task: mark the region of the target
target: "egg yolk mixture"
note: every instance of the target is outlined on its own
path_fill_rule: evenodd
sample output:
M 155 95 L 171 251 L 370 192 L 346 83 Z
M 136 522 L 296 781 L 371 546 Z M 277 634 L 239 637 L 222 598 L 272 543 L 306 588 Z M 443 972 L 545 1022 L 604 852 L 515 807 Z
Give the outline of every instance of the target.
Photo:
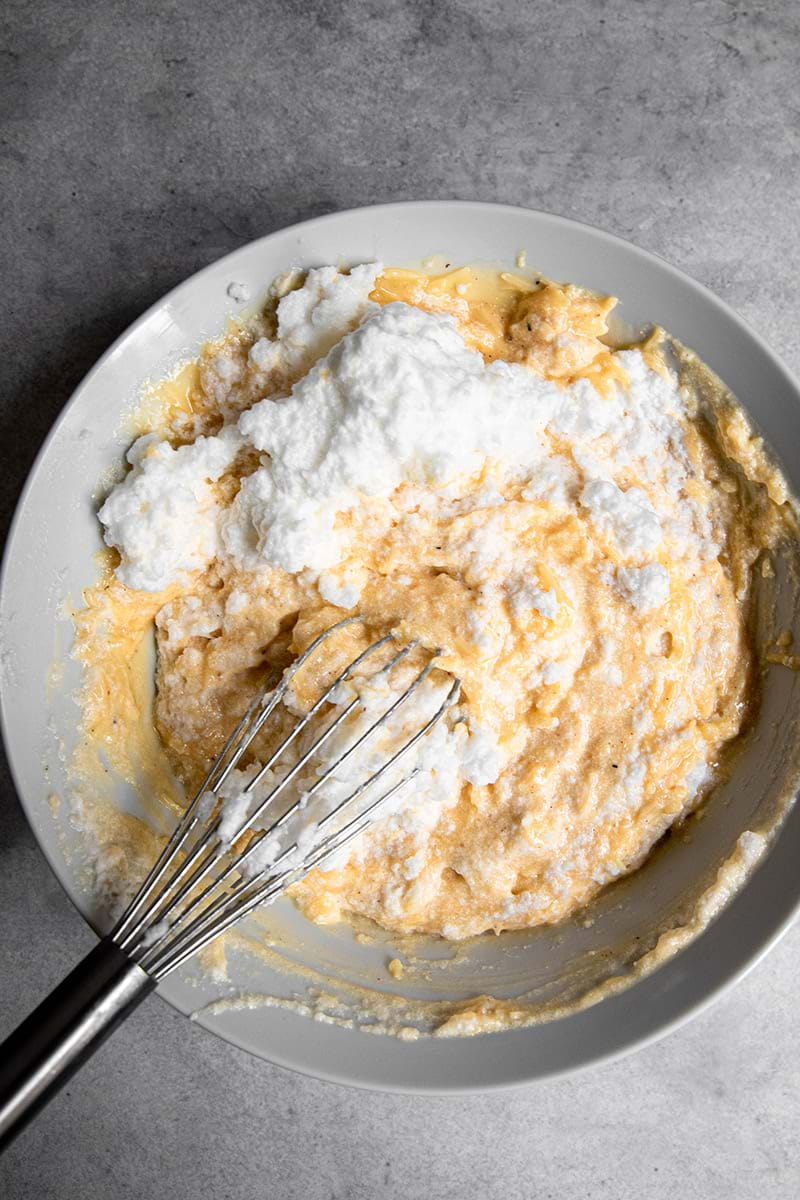
M 236 327 L 159 390 L 142 411 L 149 428 L 128 453 L 131 469 L 99 512 L 115 558 L 78 619 L 79 651 L 87 666 L 86 722 L 114 764 L 125 756 L 143 703 L 136 655 L 156 625 L 155 736 L 138 757 L 164 756 L 190 795 L 270 671 L 277 675 L 322 631 L 351 613 L 362 618 L 325 646 L 320 661 L 292 685 L 291 703 L 276 724 L 276 738 L 352 657 L 389 630 L 439 657 L 413 715 L 428 713 L 453 675 L 463 681 L 459 700 L 420 746 L 408 792 L 332 865 L 298 882 L 291 893 L 310 919 L 327 924 L 360 913 L 390 930 L 438 934 L 450 939 L 562 921 L 613 880 L 637 868 L 666 831 L 701 802 L 756 702 L 756 656 L 748 631 L 753 564 L 782 535 L 787 496 L 780 475 L 767 469 L 740 409 L 704 410 L 656 336 L 625 349 L 607 336 L 612 299 L 541 278 L 470 268 L 430 273 L 366 264 L 344 273 L 329 267 L 281 281 L 265 310 Z M 228 799 L 235 804 L 252 766 L 234 774 Z M 167 799 L 155 766 L 146 785 Z M 252 761 L 261 761 L 272 743 L 256 744 Z

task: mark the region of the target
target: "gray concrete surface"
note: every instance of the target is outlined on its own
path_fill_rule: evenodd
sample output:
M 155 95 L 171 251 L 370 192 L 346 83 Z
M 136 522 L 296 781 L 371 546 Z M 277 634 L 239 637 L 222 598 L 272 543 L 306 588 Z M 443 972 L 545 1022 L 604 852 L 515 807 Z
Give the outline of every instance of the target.
M 0 522 L 5 527 L 37 445 L 75 384 L 108 342 L 161 293 L 199 267 L 257 235 L 325 210 L 404 198 L 477 198 L 550 209 L 607 227 L 671 259 L 739 309 L 798 370 L 797 334 L 800 10 L 792 0 L 509 3 L 502 0 L 307 0 L 303 3 L 121 0 L 7 0 L 2 17 L 2 210 Z M 0 1162 L 0 1195 L 114 1200 L 118 1197 L 450 1198 L 794 1197 L 800 1188 L 798 1002 L 799 927 L 740 986 L 695 1023 L 631 1059 L 575 1078 L 505 1095 L 448 1100 L 361 1094 L 284 1073 L 216 1041 L 155 1000 L 132 1019 Z M 93 941 L 57 886 L 25 825 L 5 773 L 0 814 L 0 1034 L 10 1029 Z

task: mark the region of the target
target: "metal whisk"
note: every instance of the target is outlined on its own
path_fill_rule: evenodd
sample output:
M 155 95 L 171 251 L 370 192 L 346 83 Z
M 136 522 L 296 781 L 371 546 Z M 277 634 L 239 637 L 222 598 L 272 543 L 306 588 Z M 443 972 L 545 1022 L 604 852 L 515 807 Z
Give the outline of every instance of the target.
M 292 829 L 346 762 L 358 762 L 358 753 L 424 684 L 435 667 L 435 653 L 374 719 L 330 761 L 317 762 L 315 782 L 294 797 L 291 790 L 329 742 L 363 704 L 358 693 L 326 722 L 345 684 L 360 677 L 365 665 L 386 647 L 391 657 L 369 678 L 386 677 L 418 648 L 416 643 L 399 644 L 392 632 L 367 647 L 338 674 L 306 714 L 300 716 L 241 790 L 247 806 L 232 835 L 223 836 L 220 791 L 290 689 L 297 674 L 326 640 L 361 618 L 348 617 L 322 632 L 284 673 L 277 686 L 258 693 L 225 744 L 129 906 L 110 933 L 0 1047 L 0 1150 L 161 980 L 258 906 L 272 902 L 315 867 L 321 867 L 376 820 L 382 808 L 420 772 L 416 767 L 390 782 L 403 758 L 424 738 L 459 696 L 460 680 L 454 679 L 434 711 L 384 761 L 316 820 L 309 848 L 292 839 Z M 299 749 L 299 756 L 279 778 L 275 770 Z M 281 799 L 289 804 L 276 816 Z

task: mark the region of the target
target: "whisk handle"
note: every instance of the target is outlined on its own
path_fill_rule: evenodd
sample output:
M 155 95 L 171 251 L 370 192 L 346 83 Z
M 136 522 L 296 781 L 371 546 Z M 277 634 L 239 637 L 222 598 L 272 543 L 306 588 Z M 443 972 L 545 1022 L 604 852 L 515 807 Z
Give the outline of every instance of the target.
M 155 986 L 155 981 L 109 938 L 104 938 L 0 1046 L 0 1152 Z

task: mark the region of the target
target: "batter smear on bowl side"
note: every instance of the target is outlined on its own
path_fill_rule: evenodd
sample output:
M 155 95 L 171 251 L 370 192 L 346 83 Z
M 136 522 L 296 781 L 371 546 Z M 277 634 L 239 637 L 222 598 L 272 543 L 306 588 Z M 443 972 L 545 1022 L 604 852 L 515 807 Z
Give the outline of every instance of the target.
M 757 655 L 747 629 L 755 561 L 786 534 L 789 509 L 783 478 L 769 466 L 738 407 L 703 408 L 654 335 L 639 345 L 615 349 L 606 334 L 614 300 L 543 279 L 467 267 L 436 274 L 364 264 L 343 273 L 329 266 L 284 280 L 262 312 L 244 322 L 161 389 L 146 432 L 129 451 L 130 471 L 106 498 L 99 515 L 115 560 L 79 615 L 79 652 L 87 665 L 87 727 L 113 757 L 138 714 L 135 654 L 156 622 L 155 725 L 173 771 L 191 794 L 269 670 L 278 674 L 320 631 L 352 612 L 362 615 L 316 670 L 298 677 L 289 708 L 305 712 L 345 661 L 389 629 L 439 655 L 438 666 L 463 680 L 460 702 L 420 745 L 414 787 L 329 870 L 312 872 L 292 893 L 310 919 L 327 924 L 358 913 L 393 931 L 431 933 L 450 939 L 562 921 L 611 881 L 639 867 L 661 835 L 700 803 L 757 701 Z M 235 773 L 226 800 L 235 812 L 248 770 Z

